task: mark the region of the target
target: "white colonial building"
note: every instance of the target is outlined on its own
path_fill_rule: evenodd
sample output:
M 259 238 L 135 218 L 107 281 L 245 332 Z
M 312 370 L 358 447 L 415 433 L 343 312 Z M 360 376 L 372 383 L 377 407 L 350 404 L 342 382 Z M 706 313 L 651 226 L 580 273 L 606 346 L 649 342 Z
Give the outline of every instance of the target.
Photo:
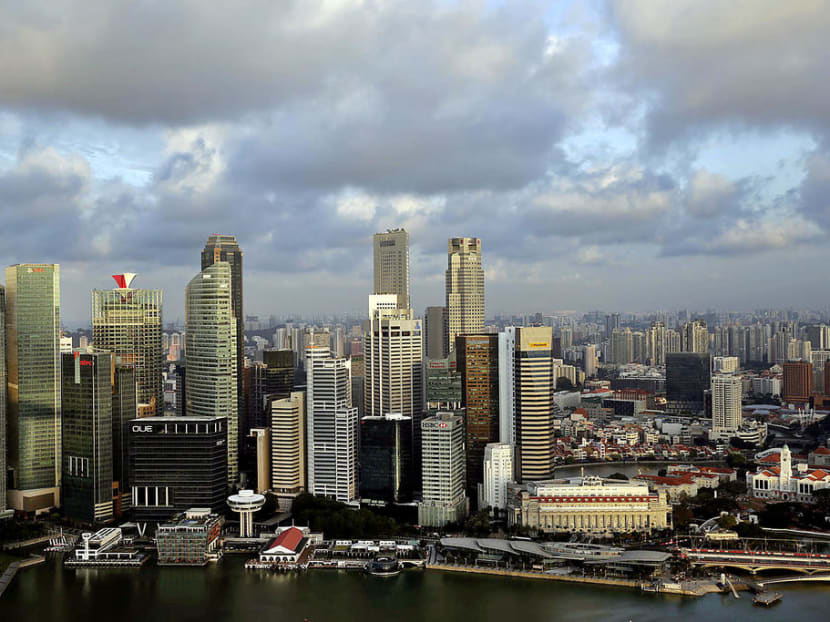
M 755 474 L 747 473 L 747 488 L 750 495 L 757 498 L 775 502 L 800 502 L 809 503 L 814 501 L 813 493 L 817 490 L 830 487 L 830 469 L 812 468 L 805 464 L 799 464 L 793 470 L 791 452 L 786 444 L 778 453 L 778 460 L 776 461 L 774 453 L 764 457 Z M 772 466 L 776 462 L 778 466 Z

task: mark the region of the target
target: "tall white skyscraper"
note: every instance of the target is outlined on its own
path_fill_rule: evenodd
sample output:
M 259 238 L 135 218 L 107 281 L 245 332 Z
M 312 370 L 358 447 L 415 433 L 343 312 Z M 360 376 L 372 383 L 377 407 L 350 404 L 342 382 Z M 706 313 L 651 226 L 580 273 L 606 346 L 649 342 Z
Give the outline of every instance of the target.
M 461 237 L 459 238 L 450 238 L 448 242 L 448 265 L 445 285 L 447 317 L 447 352 L 454 351 L 456 335 L 481 333 L 484 328 L 484 271 L 482 267 L 481 239 Z
M 432 526 L 442 526 L 450 522 L 455 522 L 466 516 L 467 502 L 465 494 L 465 467 L 466 459 L 464 443 L 464 422 L 460 415 L 440 413 L 422 421 L 423 455 L 422 469 L 423 491 L 423 500 L 418 505 L 418 520 L 421 525 Z
M 513 464 L 513 447 L 507 444 L 499 443 L 489 443 L 485 448 L 483 471 L 483 481 L 479 503 L 480 508 L 506 509 L 507 504 L 507 484 L 514 481 Z
M 390 296 L 370 296 L 370 317 L 364 335 L 365 379 L 364 409 L 366 415 L 380 417 L 393 413 L 411 417 L 418 422 L 423 410 L 422 367 L 422 320 L 413 318 L 413 310 L 400 308 L 396 309 L 386 306 Z
M 742 382 L 739 377 L 728 375 L 713 376 L 711 385 L 712 397 L 712 437 L 718 439 L 727 439 L 739 430 L 742 420 L 742 399 Z
M 403 228 L 375 234 L 374 239 L 374 294 L 397 294 L 399 308 L 410 309 L 409 243 L 409 234 Z
M 333 497 L 342 502 L 350 502 L 358 497 L 357 461 L 358 435 L 358 408 L 352 407 L 351 390 L 351 362 L 344 358 L 332 358 L 328 346 L 312 345 L 307 348 L 307 459 L 308 489 L 311 494 Z
M 185 291 L 186 339 L 186 415 L 191 416 L 227 417 L 228 427 L 228 482 L 235 483 L 238 473 L 238 446 L 239 420 L 237 390 L 237 323 L 232 302 L 231 267 L 228 262 L 218 261 L 207 267 L 190 281 Z

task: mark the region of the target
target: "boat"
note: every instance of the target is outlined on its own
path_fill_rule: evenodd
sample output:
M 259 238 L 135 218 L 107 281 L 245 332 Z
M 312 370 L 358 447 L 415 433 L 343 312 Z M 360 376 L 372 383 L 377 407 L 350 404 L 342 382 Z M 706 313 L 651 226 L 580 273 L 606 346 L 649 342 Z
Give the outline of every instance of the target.
M 374 576 L 381 576 L 385 577 L 398 575 L 401 571 L 401 566 L 397 559 L 393 557 L 378 557 L 366 564 L 365 568 L 366 572 Z
M 778 602 L 782 599 L 782 594 L 775 592 L 761 592 L 753 599 L 753 603 L 757 605 L 769 607 Z

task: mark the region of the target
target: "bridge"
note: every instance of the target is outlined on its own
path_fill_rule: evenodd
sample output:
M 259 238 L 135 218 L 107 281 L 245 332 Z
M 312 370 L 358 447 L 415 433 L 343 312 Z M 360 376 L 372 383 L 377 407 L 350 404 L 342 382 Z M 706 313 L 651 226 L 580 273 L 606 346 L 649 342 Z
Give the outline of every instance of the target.
M 810 575 L 821 573 L 830 573 L 830 553 L 826 552 L 826 543 L 785 540 L 751 539 L 735 540 L 727 542 L 713 542 L 693 537 L 690 542 L 690 546 L 677 548 L 676 552 L 682 558 L 697 566 L 713 568 L 731 568 L 743 570 L 754 574 L 760 571 L 777 570 L 794 572 Z
M 795 575 L 765 579 L 761 581 L 756 581 L 759 585 L 763 587 L 774 584 L 796 582 L 812 581 L 819 582 L 830 582 L 830 574 L 817 574 L 805 575 Z

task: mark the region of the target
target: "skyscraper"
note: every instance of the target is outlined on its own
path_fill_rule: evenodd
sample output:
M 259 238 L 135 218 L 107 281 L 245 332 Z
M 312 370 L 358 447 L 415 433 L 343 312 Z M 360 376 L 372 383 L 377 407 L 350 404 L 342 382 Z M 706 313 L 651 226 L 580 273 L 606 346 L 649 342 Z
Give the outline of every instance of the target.
M 514 474 L 513 465 L 513 448 L 510 444 L 494 443 L 489 443 L 485 448 L 483 474 L 483 481 L 480 491 L 479 508 L 506 509 L 507 505 L 507 485 L 513 481 Z
M 359 487 L 361 499 L 390 503 L 397 503 L 411 500 L 415 475 L 413 471 L 412 417 L 395 414 L 391 414 L 380 417 L 372 416 L 363 417 L 360 422 L 360 483 Z
M 742 418 L 742 382 L 740 377 L 728 375 L 713 376 L 711 385 L 712 399 L 712 438 L 717 439 L 729 439 L 740 429 Z
M 783 372 L 782 395 L 782 401 L 789 403 L 806 403 L 810 401 L 812 393 L 812 364 L 805 361 L 789 361 L 782 364 Z
M 446 343 L 445 343 L 447 328 L 447 312 L 445 307 L 432 306 L 426 308 L 424 316 L 424 352 L 425 358 L 432 359 L 443 359 L 447 357 Z
M 464 488 L 465 476 L 464 426 L 462 416 L 446 413 L 442 413 L 422 420 L 423 452 L 422 477 L 423 483 L 423 500 L 418 505 L 418 523 L 427 526 L 440 526 L 463 519 L 467 512 L 467 501 Z
M 673 414 L 686 413 L 696 414 L 704 409 L 704 391 L 711 386 L 711 357 L 709 353 L 684 352 L 680 353 L 666 353 L 666 387 L 667 411 Z
M 229 262 L 219 261 L 209 266 L 191 280 L 185 291 L 187 388 L 186 393 L 186 412 L 188 416 L 215 417 L 227 417 L 228 483 L 235 483 L 238 471 L 238 435 L 239 427 L 237 389 L 237 323 L 232 304 L 232 270 Z
M 374 238 L 374 294 L 397 294 L 399 308 L 410 309 L 409 243 L 409 234 L 403 228 L 390 230 L 384 233 L 375 233 Z
M 517 481 L 552 477 L 554 463 L 553 448 L 553 394 L 555 383 L 552 350 L 552 327 L 508 327 L 500 337 L 501 343 L 500 378 L 500 394 L 505 402 L 503 422 L 506 429 L 502 435 L 502 441 L 515 445 L 515 466 Z M 487 442 L 496 442 L 494 438 Z
M 457 335 L 482 333 L 484 326 L 484 272 L 482 267 L 481 242 L 478 238 L 450 238 L 448 242 L 448 266 L 445 285 L 447 317 L 447 351 L 453 351 Z
M 131 493 L 129 481 L 128 428 L 129 422 L 137 417 L 137 387 L 135 377 L 135 371 L 132 366 L 116 364 L 113 371 L 112 382 L 112 468 L 114 504 L 113 510 L 115 515 L 119 516 L 123 510 L 129 508 Z
M 244 421 L 238 421 L 245 416 L 245 394 L 243 389 L 244 367 L 244 342 L 243 283 L 243 254 L 234 235 L 227 235 L 214 234 L 209 237 L 201 254 L 201 266 L 202 270 L 218 262 L 225 262 L 230 266 L 231 282 L 231 302 L 233 316 L 236 322 L 236 351 L 235 355 L 236 371 L 235 379 L 237 384 L 236 395 L 237 404 L 236 415 L 236 421 L 233 425 L 229 424 L 229 443 L 234 442 L 239 445 L 243 439 L 237 437 L 231 438 L 231 433 L 235 434 L 240 430 L 245 430 L 249 428 Z M 236 468 L 236 464 L 232 466 L 229 460 L 229 468 Z
M 108 352 L 86 352 L 62 353 L 62 447 L 63 453 L 62 502 L 64 517 L 87 524 L 109 521 L 113 516 L 113 488 L 112 354 Z
M 308 367 L 307 380 L 307 465 L 308 489 L 311 494 L 333 497 L 342 502 L 350 502 L 357 498 L 358 488 L 357 456 L 358 440 L 358 409 L 352 406 L 350 372 L 350 362 L 344 358 L 331 358 L 329 349 L 324 346 L 309 346 L 306 357 Z
M 684 324 L 682 334 L 682 352 L 688 352 L 705 353 L 709 351 L 709 335 L 706 323 L 703 319 L 698 319 Z
M 304 392 L 293 392 L 287 397 L 270 401 L 271 455 L 271 487 L 277 497 L 280 509 L 284 511 L 290 510 L 294 498 L 305 490 L 306 484 L 306 401 Z
M 31 512 L 60 504 L 61 462 L 60 370 L 59 354 L 60 326 L 60 273 L 58 264 L 17 264 L 6 269 L 6 305 L 5 312 L 8 402 L 7 417 L 7 464 L 11 471 L 11 486 L 7 492 L 10 507 L 16 510 Z
M 468 490 L 474 491 L 482 479 L 484 450 L 487 443 L 499 441 L 499 336 L 495 334 L 486 335 L 465 335 L 457 337 L 455 352 L 458 374 L 461 378 L 462 405 L 465 409 L 466 474 Z
M 92 290 L 92 316 L 93 340 L 96 350 L 105 350 L 111 352 L 119 363 L 133 366 L 135 371 L 138 404 L 149 405 L 149 410 L 157 415 L 163 414 L 163 379 L 164 351 L 162 345 L 162 290 L 133 289 L 129 287 L 136 274 L 112 275 L 118 286 L 111 290 Z

